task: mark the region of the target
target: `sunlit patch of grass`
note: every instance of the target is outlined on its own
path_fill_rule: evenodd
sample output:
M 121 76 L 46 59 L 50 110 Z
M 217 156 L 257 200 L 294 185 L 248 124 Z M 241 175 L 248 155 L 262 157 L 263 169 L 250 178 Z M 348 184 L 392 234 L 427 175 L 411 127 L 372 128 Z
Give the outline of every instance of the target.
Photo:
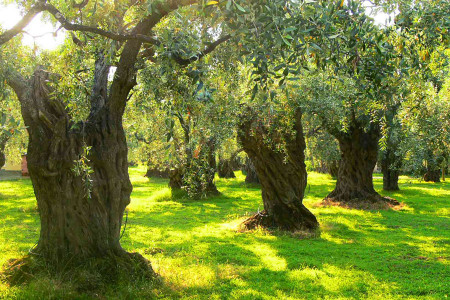
M 333 189 L 335 182 L 328 174 L 309 173 L 304 203 L 317 217 L 320 223 L 320 231 L 312 235 L 286 233 L 261 229 L 245 232 L 238 232 L 239 223 L 263 208 L 259 186 L 244 184 L 245 175 L 236 171 L 237 179 L 215 179 L 222 195 L 202 200 L 188 200 L 183 193 L 172 194 L 165 179 L 144 178 L 145 167 L 130 168 L 130 178 L 134 187 L 131 204 L 128 208 L 127 224 L 121 243 L 127 250 L 139 252 L 151 261 L 154 268 L 162 277 L 162 285 L 157 286 L 144 282 L 114 286 L 98 295 L 78 293 L 70 284 L 64 284 L 48 278 L 41 278 L 28 286 L 12 288 L 0 282 L 0 298 L 33 299 L 149 299 L 153 298 L 170 299 L 378 299 L 444 299 L 448 294 L 450 239 L 449 217 L 450 183 L 426 183 L 403 175 L 400 179 L 400 192 L 381 192 L 382 180 L 378 174 L 374 181 L 376 189 L 383 194 L 406 203 L 402 211 L 366 211 L 336 207 L 318 207 L 313 204 L 320 201 Z M 30 180 L 0 181 L 0 263 L 25 255 L 39 238 L 39 219 Z

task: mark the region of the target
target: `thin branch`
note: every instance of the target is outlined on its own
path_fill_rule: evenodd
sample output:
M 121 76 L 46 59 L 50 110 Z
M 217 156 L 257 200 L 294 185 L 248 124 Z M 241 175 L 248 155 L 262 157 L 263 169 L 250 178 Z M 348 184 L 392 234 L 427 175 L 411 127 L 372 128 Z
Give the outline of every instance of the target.
M 201 58 L 215 50 L 219 45 L 229 40 L 232 37 L 229 35 L 225 35 L 212 43 L 201 52 L 199 54 L 187 59 L 185 59 L 179 56 L 175 57 L 174 60 L 179 64 L 183 66 L 185 66 L 193 62 L 201 59 Z
M 83 8 L 88 4 L 89 0 L 84 0 L 79 3 L 76 3 L 75 0 L 72 6 L 75 8 L 77 8 L 81 10 Z
M 44 4 L 44 10 L 52 14 L 57 21 L 60 22 L 61 26 L 67 30 L 74 31 L 88 32 L 100 35 L 117 41 L 138 40 L 142 42 L 149 43 L 156 45 L 160 44 L 158 40 L 153 37 L 141 34 L 123 34 L 117 33 L 110 31 L 104 30 L 98 27 L 76 24 L 69 22 L 57 8 L 50 4 Z
M 134 135 L 137 141 L 142 142 L 149 145 L 156 139 L 147 140 L 146 138 L 139 135 L 137 135 L 139 134 L 135 132 Z

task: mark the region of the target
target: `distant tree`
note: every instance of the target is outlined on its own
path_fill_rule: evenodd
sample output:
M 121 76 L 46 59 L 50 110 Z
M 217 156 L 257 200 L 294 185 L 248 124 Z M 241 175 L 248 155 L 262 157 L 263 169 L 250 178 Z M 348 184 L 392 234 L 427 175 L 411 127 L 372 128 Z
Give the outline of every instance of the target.
M 410 87 L 411 93 L 400 114 L 405 124 L 405 138 L 402 144 L 402 148 L 405 153 L 405 170 L 422 177 L 426 181 L 439 182 L 442 172 L 444 172 L 444 178 L 448 164 L 448 160 L 450 145 L 450 103 L 448 98 L 449 90 L 449 79 L 438 93 L 431 83 L 426 83 L 417 79 Z M 420 101 L 413 101 L 417 99 Z
M 340 161 L 340 153 L 338 144 L 335 138 L 330 134 L 326 130 L 321 124 L 321 123 L 318 117 L 312 114 L 305 113 L 304 121 L 305 133 L 305 138 L 307 147 L 306 154 L 307 152 L 306 158 L 311 164 L 311 170 L 323 173 L 329 173 L 333 178 L 337 177 Z

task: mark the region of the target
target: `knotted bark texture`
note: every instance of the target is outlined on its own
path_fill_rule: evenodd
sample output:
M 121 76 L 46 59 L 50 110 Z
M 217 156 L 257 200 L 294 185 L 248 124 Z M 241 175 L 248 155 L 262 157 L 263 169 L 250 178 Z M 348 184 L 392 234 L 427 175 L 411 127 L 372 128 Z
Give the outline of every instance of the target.
M 341 153 L 341 159 L 335 188 L 325 199 L 325 203 L 341 204 L 345 206 L 358 207 L 364 208 L 368 204 L 382 202 L 392 205 L 396 205 L 400 204 L 396 200 L 379 195 L 375 190 L 373 184 L 373 171 L 377 162 L 378 148 L 378 143 L 380 136 L 378 128 L 374 125 L 367 131 L 354 119 L 346 133 L 334 134 L 338 140 Z
M 39 240 L 32 253 L 45 260 L 56 268 L 82 264 L 86 261 L 97 258 L 106 263 L 120 260 L 122 266 L 131 273 L 137 270 L 147 276 L 153 276 L 153 271 L 149 263 L 140 255 L 127 253 L 121 246 L 120 241 L 121 227 L 126 206 L 130 203 L 130 197 L 132 186 L 128 176 L 127 145 L 121 119 L 123 111 L 111 110 L 110 105 L 114 103 L 107 95 L 107 76 L 110 68 L 100 59 L 96 65 L 95 81 L 91 101 L 91 113 L 86 121 L 75 123 L 66 110 L 64 104 L 50 86 L 49 82 L 56 82 L 55 76 L 41 69 L 37 70 L 22 91 L 16 91 L 20 99 L 23 118 L 29 134 L 28 157 L 28 167 L 37 201 L 40 216 L 41 228 Z M 15 88 L 21 87 L 12 83 Z
M 238 132 L 238 140 L 247 154 L 254 164 L 261 185 L 264 210 L 244 222 L 243 226 L 249 230 L 259 226 L 270 228 L 277 228 L 290 231 L 313 229 L 319 226 L 316 218 L 302 203 L 307 180 L 304 151 L 305 146 L 301 121 L 301 112 L 298 108 L 295 112 L 295 118 L 293 127 L 294 135 L 286 133 L 283 137 L 276 133 L 272 133 L 260 122 L 255 114 L 249 109 L 242 117 Z M 272 141 L 284 142 L 286 152 L 282 152 L 274 148 L 273 144 L 267 144 L 268 137 Z

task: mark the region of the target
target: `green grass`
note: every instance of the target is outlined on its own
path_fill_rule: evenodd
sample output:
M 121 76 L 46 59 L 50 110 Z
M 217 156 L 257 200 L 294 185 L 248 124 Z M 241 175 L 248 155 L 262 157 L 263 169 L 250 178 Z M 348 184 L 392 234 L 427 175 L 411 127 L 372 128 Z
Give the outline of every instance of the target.
M 68 284 L 61 283 L 54 279 L 40 278 L 28 286 L 12 287 L 0 282 L 0 294 L 5 298 L 34 299 L 147 299 L 151 298 L 180 299 L 445 299 L 449 293 L 450 183 L 425 183 L 406 177 L 401 177 L 399 193 L 382 193 L 406 203 L 402 211 L 363 211 L 315 205 L 333 188 L 334 182 L 328 175 L 310 173 L 305 204 L 318 218 L 321 225 L 321 235 L 315 238 L 303 239 L 296 235 L 261 231 L 238 233 L 236 227 L 245 217 L 262 208 L 259 187 L 245 185 L 242 174 L 232 180 L 216 180 L 221 196 L 198 201 L 172 197 L 165 180 L 143 178 L 144 168 L 131 168 L 130 173 L 134 188 L 129 208 L 127 228 L 121 242 L 127 250 L 139 252 L 151 261 L 154 268 L 162 277 L 162 285 L 153 285 L 145 282 L 111 287 L 100 294 L 79 294 Z M 0 181 L 0 265 L 5 264 L 9 259 L 22 257 L 35 244 L 39 235 L 39 221 L 30 180 Z M 382 179 L 375 174 L 375 188 L 381 191 Z

